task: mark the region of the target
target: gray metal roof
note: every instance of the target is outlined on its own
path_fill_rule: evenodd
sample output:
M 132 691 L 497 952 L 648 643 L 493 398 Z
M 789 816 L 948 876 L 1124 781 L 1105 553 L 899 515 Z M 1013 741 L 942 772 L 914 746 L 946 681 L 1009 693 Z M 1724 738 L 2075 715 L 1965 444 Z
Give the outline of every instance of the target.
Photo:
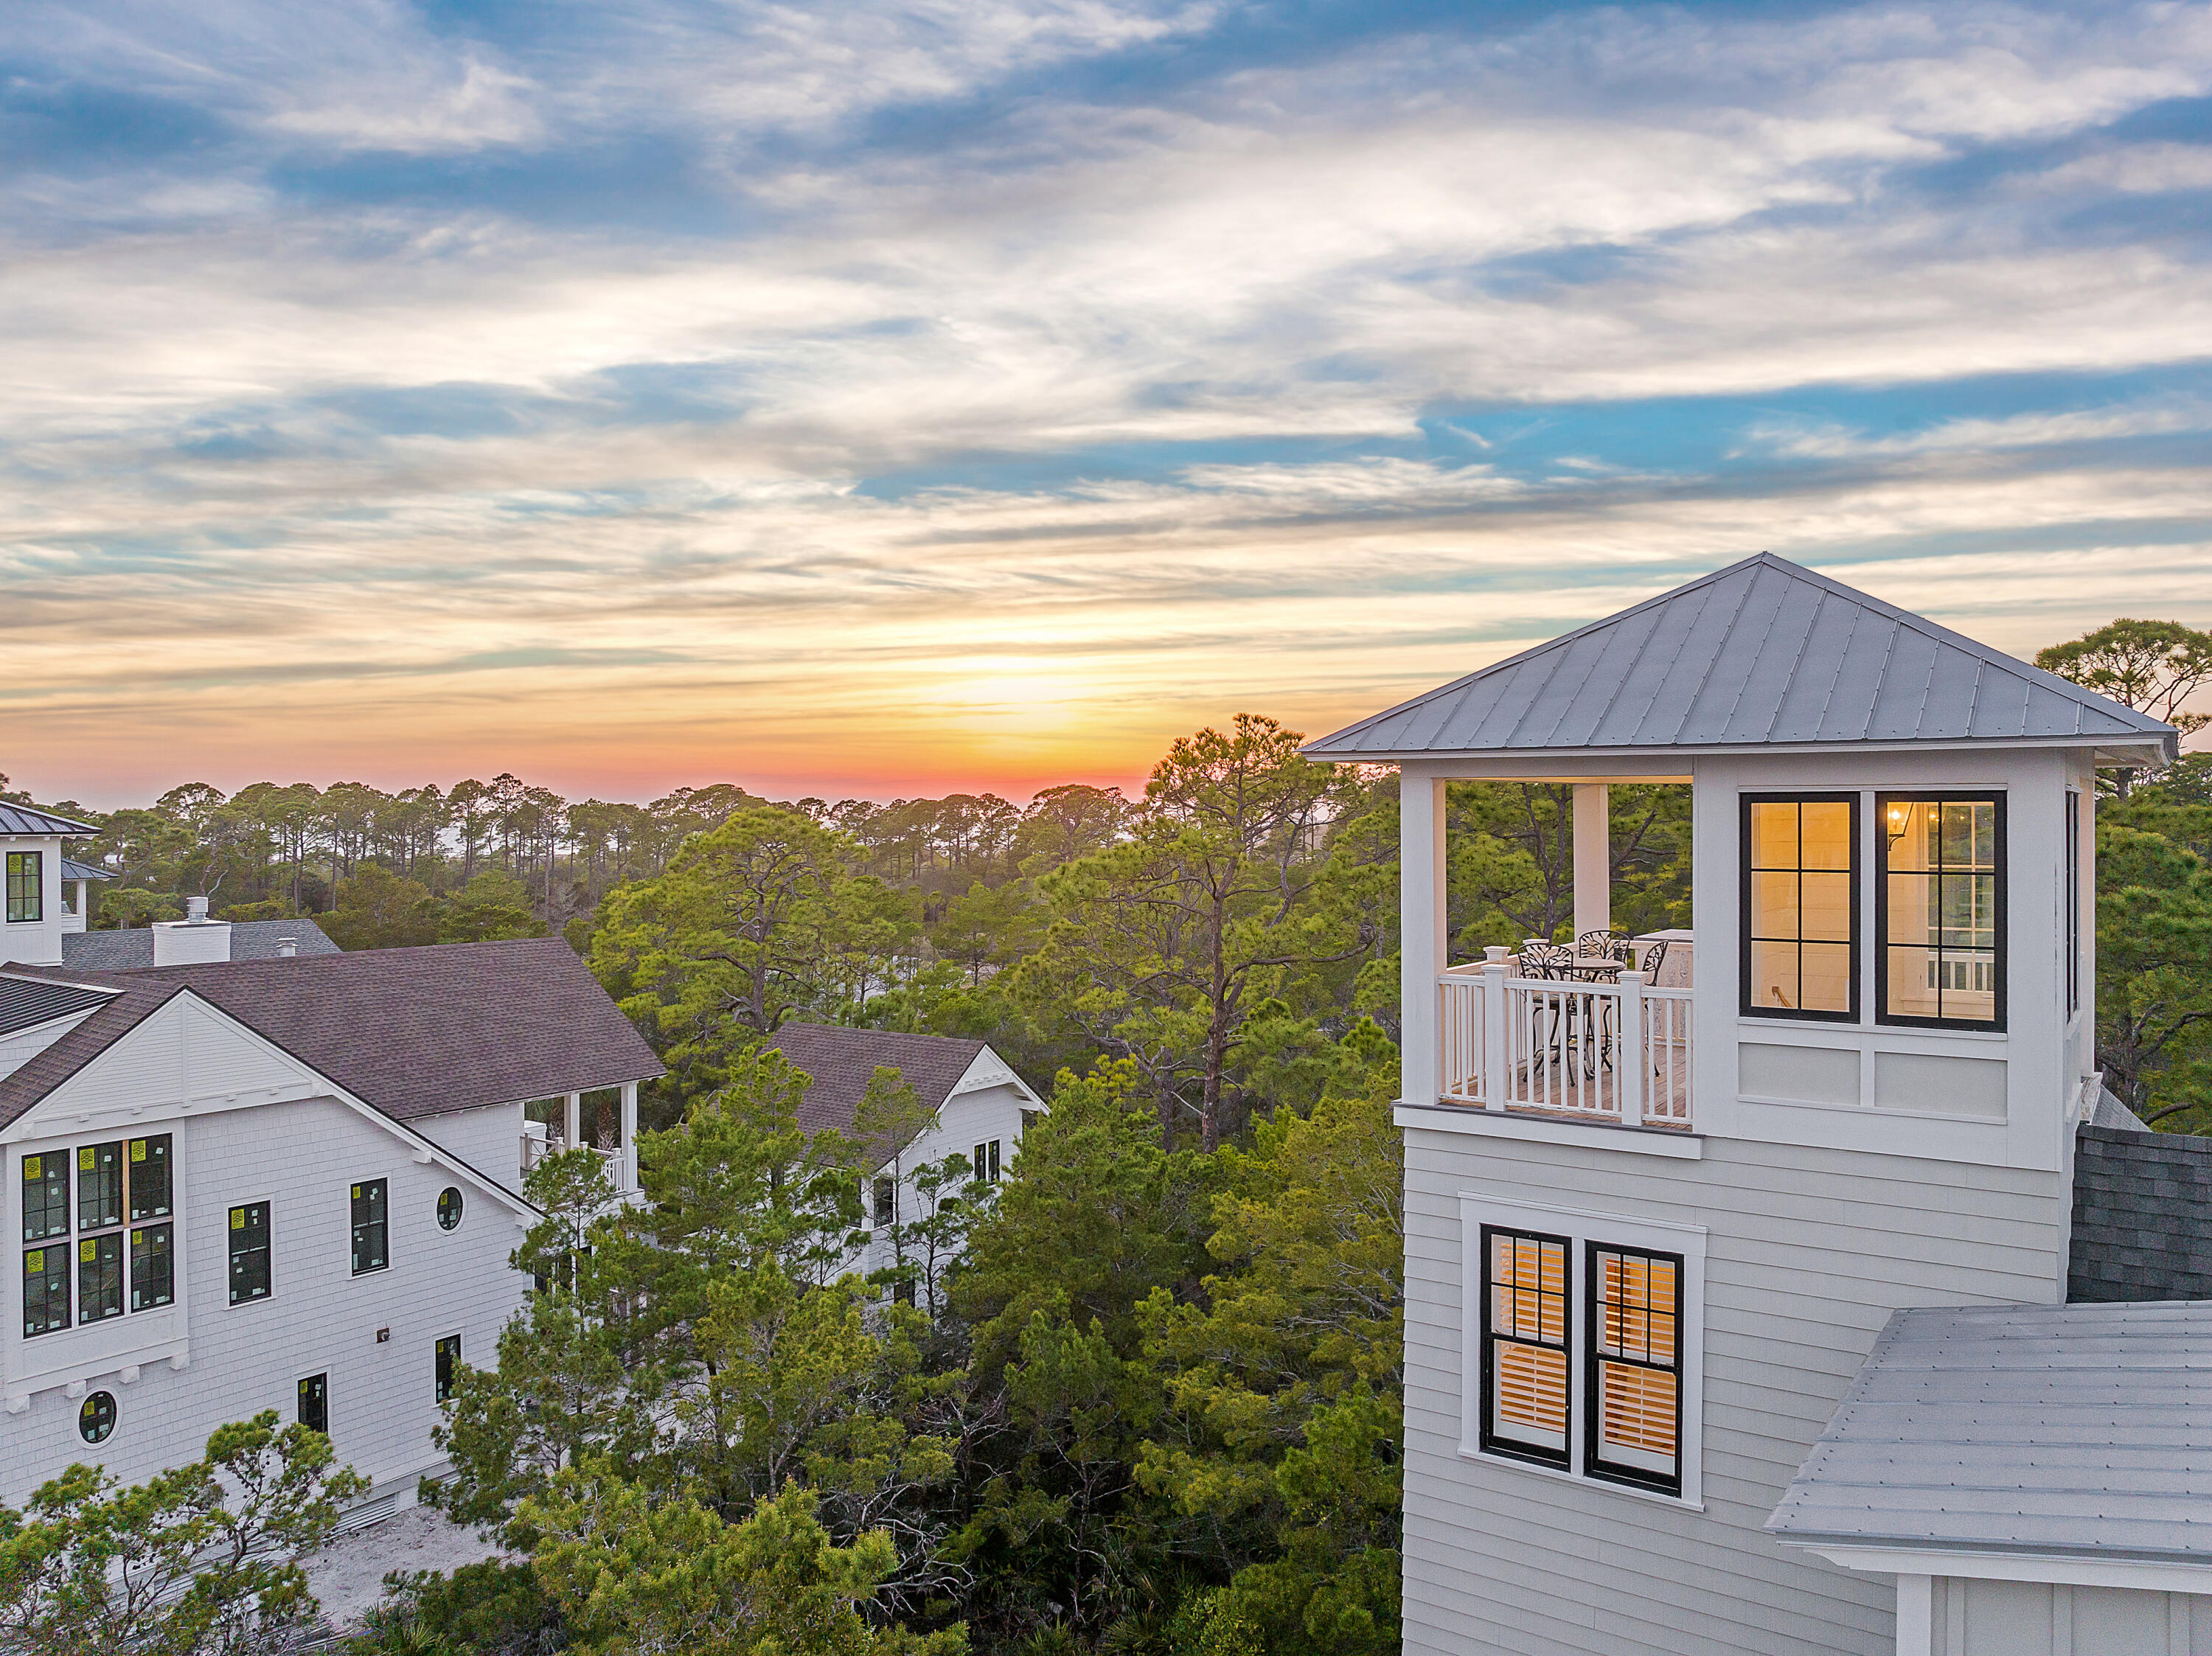
M 153 967 L 155 931 L 149 926 L 64 934 L 62 938 L 64 966 L 85 971 L 117 971 Z M 285 938 L 294 939 L 299 957 L 337 954 L 338 948 L 310 918 L 231 923 L 229 960 L 235 961 L 280 959 L 280 945 Z
M 2212 1562 L 2212 1301 L 1920 1309 L 1896 1313 L 1765 1527 L 1779 1539 L 1797 1544 L 2051 1554 Z
M 86 880 L 106 882 L 116 877 L 109 870 L 64 856 L 61 859 L 62 879 L 82 881 Z
M 87 836 L 99 832 L 92 826 L 27 805 L 0 802 L 0 834 Z
M 0 976 L 0 1035 L 5 1035 L 97 1006 L 113 998 L 117 991 L 21 977 Z
M 1370 760 L 1461 755 L 1529 755 L 1573 750 L 1738 749 L 1781 744 L 1898 744 L 1942 741 L 2115 744 L 2179 751 L 2172 727 L 1812 571 L 1765 552 L 1382 712 L 1305 748 L 1316 759 Z

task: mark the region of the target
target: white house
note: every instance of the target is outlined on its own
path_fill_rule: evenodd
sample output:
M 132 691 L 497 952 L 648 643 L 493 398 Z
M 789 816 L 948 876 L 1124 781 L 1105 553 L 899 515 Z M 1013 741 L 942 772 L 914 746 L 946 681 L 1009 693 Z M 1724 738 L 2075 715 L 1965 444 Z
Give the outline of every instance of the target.
M 2212 1523 L 2122 1524 L 2123 1495 L 2172 1519 L 2212 1510 L 2212 1462 L 2167 1412 L 2114 1421 L 2100 1449 L 2072 1425 L 2016 1429 L 2006 1455 L 1972 1450 L 1977 1403 L 2031 1395 L 2026 1368 L 2057 1366 L 2116 1411 L 2169 1382 L 2202 1404 L 2205 1317 L 2066 1304 L 2106 1186 L 2075 1187 L 2101 1084 L 2093 1071 L 2094 771 L 2171 759 L 2172 729 L 1813 572 L 1761 555 L 1315 742 L 1316 758 L 1397 763 L 1401 779 L 1407 1275 L 1404 1607 L 1407 1652 L 1601 1653 L 2212 1653 Z M 1634 963 L 1522 954 L 1454 965 L 1444 937 L 1444 787 L 1456 778 L 1574 783 L 1577 931 L 1604 929 L 1607 784 L 1681 782 L 1692 787 L 1694 966 L 1687 983 L 1654 982 Z M 1946 1506 L 1985 1522 L 1916 1522 Z
M 87 824 L 25 805 L 0 802 L 0 874 L 4 874 L 4 910 L 0 910 L 0 962 L 59 963 L 64 958 L 63 936 L 83 928 L 86 897 L 83 878 L 65 875 L 62 846 L 64 838 L 93 834 L 96 830 Z
M 1011 1165 L 1026 1124 L 1046 1107 L 1035 1093 L 986 1041 L 788 1022 L 768 1043 L 811 1078 L 800 1107 L 800 1125 L 810 1133 L 828 1130 L 854 1133 L 856 1110 L 879 1065 L 895 1069 L 915 1090 L 927 1124 L 903 1142 L 881 1140 L 870 1143 L 869 1216 L 874 1231 L 866 1259 L 853 1261 L 854 1268 L 882 1269 L 892 1264 L 890 1228 L 926 1216 L 915 1182 L 917 1171 L 956 1153 L 969 1158 L 975 1177 L 995 1184 Z
M 565 943 L 554 937 L 95 973 L 63 967 L 0 967 L 0 1210 L 17 1246 L 0 1340 L 0 1500 L 14 1505 L 74 1459 L 97 1462 L 128 1483 L 197 1455 L 214 1426 L 270 1408 L 328 1431 L 339 1460 L 373 1477 L 376 1501 L 404 1501 L 440 1464 L 429 1435 L 455 1362 L 486 1363 L 528 1283 L 508 1260 L 534 1212 L 520 1193 L 530 1103 L 550 1098 L 568 1142 L 593 1113 L 614 1124 L 596 1136 L 618 1183 L 634 1188 L 635 1088 L 660 1066 Z

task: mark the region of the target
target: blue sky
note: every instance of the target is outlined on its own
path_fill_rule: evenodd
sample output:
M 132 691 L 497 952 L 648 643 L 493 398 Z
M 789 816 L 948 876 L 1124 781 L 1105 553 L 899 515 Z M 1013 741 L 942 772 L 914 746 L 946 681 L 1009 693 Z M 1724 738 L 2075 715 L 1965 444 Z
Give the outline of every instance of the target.
M 775 791 L 876 793 L 1135 779 L 1171 735 L 1251 707 L 1318 731 L 1747 553 L 1772 549 L 2022 653 L 2122 613 L 2211 622 L 2212 9 L 2203 5 L 1692 6 L 1061 4 L 15 4 L 0 17 L 0 768 L 45 795 L 112 804 L 182 779 L 412 781 L 507 768 L 609 798 L 724 777 Z

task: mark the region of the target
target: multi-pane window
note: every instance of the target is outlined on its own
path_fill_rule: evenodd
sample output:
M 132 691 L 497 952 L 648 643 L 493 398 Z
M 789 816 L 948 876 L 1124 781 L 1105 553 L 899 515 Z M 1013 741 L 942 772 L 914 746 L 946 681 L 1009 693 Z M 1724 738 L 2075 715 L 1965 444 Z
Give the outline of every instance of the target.
M 267 1200 L 231 1208 L 228 1211 L 229 1303 L 234 1305 L 267 1298 L 270 1292 L 270 1209 Z
M 328 1435 L 329 1429 L 327 1374 L 319 1374 L 300 1380 L 297 1386 L 296 1416 L 299 1423 L 312 1430 Z
M 21 1164 L 24 1223 L 23 1240 L 32 1243 L 67 1234 L 70 1229 L 69 1199 L 69 1165 L 66 1153 L 25 1156 Z
M 123 1222 L 124 1145 L 122 1140 L 79 1147 L 76 1151 L 77 1192 L 77 1226 L 81 1232 L 118 1227 Z
M 974 1177 L 985 1182 L 995 1184 L 1000 1179 L 1001 1165 L 1001 1141 L 976 1142 L 973 1149 Z
M 1743 799 L 1743 849 L 1741 1010 L 1753 1016 L 1851 1021 L 1858 1016 L 1857 795 L 1838 794 Z
M 138 1226 L 131 1231 L 129 1248 L 131 1311 L 145 1310 L 173 1303 L 174 1296 L 172 1223 Z
M 124 1236 L 119 1230 L 80 1239 L 76 1245 L 77 1269 L 78 1322 L 82 1325 L 124 1314 Z
M 2067 1009 L 2069 1015 L 2079 1011 L 2081 1005 L 2081 793 L 2069 789 L 2065 795 L 2065 873 L 2064 879 Z
M 8 923 L 36 923 L 43 919 L 43 852 L 11 851 L 5 854 L 5 912 Z
M 2001 796 L 1911 795 L 1880 797 L 1877 996 L 1881 1022 L 2002 1030 L 2004 1026 L 2003 801 Z
M 382 1179 L 356 1183 L 351 1188 L 351 1269 L 355 1275 L 385 1269 L 388 1265 L 387 1181 Z
M 1569 1240 L 1563 1237 L 1484 1227 L 1483 1241 L 1481 1447 L 1562 1468 L 1567 1465 L 1569 1422 L 1568 1281 Z
M 878 1177 L 873 1180 L 873 1222 L 877 1228 L 889 1228 L 896 1222 L 896 1180 L 890 1177 Z
M 1680 1339 L 1682 1264 L 1680 1257 L 1590 1243 L 1588 1251 L 1589 1315 L 1585 1379 L 1589 1395 L 1586 1470 L 1589 1474 L 1677 1494 L 1680 1489 Z
M 438 1338 L 434 1350 L 435 1398 L 441 1404 L 452 1397 L 460 1356 L 461 1339 L 458 1333 Z
M 449 1232 L 457 1228 L 462 1219 L 464 1210 L 464 1198 L 458 1187 L 447 1186 L 441 1191 L 435 1205 L 436 1221 L 441 1228 Z
M 167 1223 L 126 1234 L 125 1223 L 170 1214 L 173 1194 L 169 1135 L 106 1142 L 25 1156 L 21 1165 L 24 1242 L 40 1245 L 25 1250 L 26 1335 L 58 1331 L 76 1323 L 88 1324 L 174 1302 L 172 1228 Z
M 27 1338 L 66 1329 L 70 1325 L 69 1252 L 66 1242 L 25 1250 L 23 1289 L 24 1333 Z
M 128 1140 L 129 1219 L 133 1222 L 170 1216 L 172 1211 L 173 1191 L 170 1135 L 159 1136 Z

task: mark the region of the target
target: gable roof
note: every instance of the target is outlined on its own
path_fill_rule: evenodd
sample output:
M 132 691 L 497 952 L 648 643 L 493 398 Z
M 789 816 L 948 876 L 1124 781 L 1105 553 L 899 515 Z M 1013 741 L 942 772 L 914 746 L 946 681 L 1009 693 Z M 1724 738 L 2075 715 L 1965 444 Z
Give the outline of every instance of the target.
M 1741 749 L 1776 745 L 1887 744 L 1970 741 L 2156 748 L 2170 760 L 2179 741 L 2172 727 L 1813 571 L 1764 552 L 1382 712 L 1306 747 L 1315 759 L 1362 760 L 1589 750 Z
M 92 826 L 31 806 L 0 802 L 0 835 L 46 835 L 83 836 L 95 834 L 99 831 Z
M 665 1071 L 652 1051 L 562 937 L 485 942 L 174 967 L 99 974 L 10 967 L 10 974 L 36 975 L 120 991 L 58 1041 L 0 1081 L 0 1127 L 8 1125 L 173 996 L 188 990 L 389 1118 L 400 1121 L 656 1077 Z
M 64 966 L 74 970 L 100 972 L 147 968 L 154 966 L 155 933 L 149 926 L 62 934 Z M 338 946 L 308 917 L 279 920 L 222 922 L 229 926 L 230 961 L 280 959 L 279 944 L 288 937 L 295 942 L 298 956 L 338 954 Z
M 1779 1539 L 1798 1544 L 2062 1555 L 2212 1563 L 2212 1302 L 1928 1308 L 1896 1313 L 1765 1527 Z
M 895 1067 L 916 1093 L 923 1110 L 933 1113 L 941 1107 L 988 1045 L 984 1040 L 787 1022 L 767 1042 L 811 1078 L 799 1111 L 799 1125 L 810 1134 L 824 1130 L 852 1132 L 856 1108 L 878 1065 Z M 893 1144 L 879 1144 L 878 1166 L 898 1147 Z

